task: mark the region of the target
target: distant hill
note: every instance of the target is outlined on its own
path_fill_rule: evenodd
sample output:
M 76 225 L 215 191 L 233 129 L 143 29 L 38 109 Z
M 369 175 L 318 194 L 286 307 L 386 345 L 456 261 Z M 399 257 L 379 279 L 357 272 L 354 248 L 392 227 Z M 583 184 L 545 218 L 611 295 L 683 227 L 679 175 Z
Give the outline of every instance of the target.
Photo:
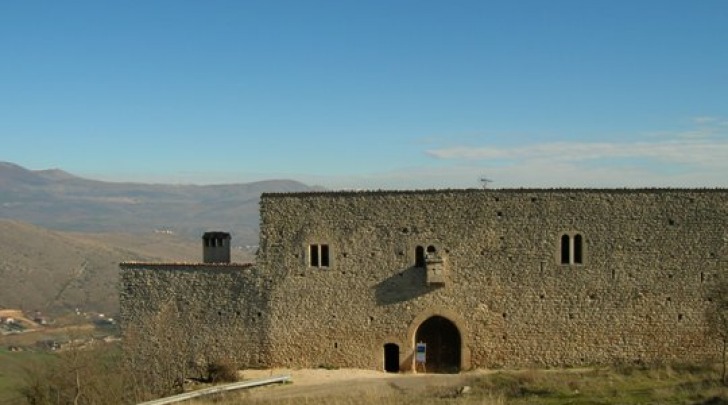
M 17 308 L 25 310 L 38 310 L 51 314 L 79 308 L 85 311 L 95 311 L 114 314 L 118 309 L 118 284 L 119 262 L 132 260 L 141 261 L 200 261 L 202 254 L 201 242 L 195 243 L 175 235 L 150 233 L 146 235 L 114 234 L 89 234 L 55 231 L 16 221 L 0 220 L 0 302 L 0 308 Z M 236 249 L 233 253 L 233 261 L 250 262 L 255 256 Z
M 168 230 L 191 240 L 198 239 L 204 231 L 211 230 L 230 231 L 233 235 L 233 243 L 237 245 L 257 245 L 259 221 L 259 197 L 264 192 L 287 192 L 312 191 L 318 189 L 290 180 L 274 180 L 240 184 L 212 185 L 203 186 L 100 182 L 77 177 L 61 170 L 47 170 L 33 171 L 9 162 L 0 162 L 0 218 L 14 219 L 57 230 L 88 232 L 113 232 L 146 234 L 161 230 Z
M 113 313 L 118 310 L 118 262 L 131 260 L 148 261 L 201 261 L 201 235 L 205 230 L 231 231 L 233 238 L 233 260 L 239 262 L 252 261 L 258 240 L 259 214 L 258 202 L 262 192 L 283 192 L 312 191 L 316 189 L 294 181 L 276 180 L 242 184 L 199 186 L 100 182 L 81 178 L 58 169 L 33 171 L 12 163 L 0 162 L 0 308 L 17 308 L 55 313 L 76 309 Z

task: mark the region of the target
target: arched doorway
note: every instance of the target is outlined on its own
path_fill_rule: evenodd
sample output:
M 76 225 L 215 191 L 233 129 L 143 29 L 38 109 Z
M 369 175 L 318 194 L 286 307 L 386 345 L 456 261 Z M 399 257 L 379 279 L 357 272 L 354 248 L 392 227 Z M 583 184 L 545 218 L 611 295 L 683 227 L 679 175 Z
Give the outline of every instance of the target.
M 399 345 L 392 343 L 388 343 L 384 345 L 384 368 L 386 372 L 396 373 L 400 371 L 400 362 L 399 358 L 400 352 Z
M 415 335 L 415 343 L 423 342 L 427 345 L 426 349 L 426 369 L 429 372 L 444 373 L 455 373 L 459 372 L 461 363 L 461 351 L 462 343 L 460 333 L 454 323 L 447 319 L 441 316 L 432 316 L 426 320 L 419 326 Z

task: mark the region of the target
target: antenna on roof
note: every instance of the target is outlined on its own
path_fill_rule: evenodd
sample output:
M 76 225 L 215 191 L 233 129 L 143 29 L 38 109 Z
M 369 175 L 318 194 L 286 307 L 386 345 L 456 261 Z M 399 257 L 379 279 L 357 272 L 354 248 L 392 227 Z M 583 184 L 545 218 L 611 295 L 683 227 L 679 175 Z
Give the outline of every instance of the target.
M 481 188 L 483 189 L 487 189 L 489 188 L 489 184 L 493 182 L 494 181 L 490 179 L 485 177 L 481 177 L 479 180 L 481 184 Z

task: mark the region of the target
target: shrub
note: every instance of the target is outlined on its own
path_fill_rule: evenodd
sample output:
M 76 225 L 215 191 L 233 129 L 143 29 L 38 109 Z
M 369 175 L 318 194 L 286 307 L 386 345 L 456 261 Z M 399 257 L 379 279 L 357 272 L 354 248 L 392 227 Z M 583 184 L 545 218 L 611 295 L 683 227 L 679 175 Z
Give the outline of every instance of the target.
M 207 378 L 210 383 L 226 382 L 235 382 L 239 380 L 237 370 L 237 368 L 233 362 L 228 359 L 222 359 L 220 360 L 214 361 L 208 365 L 207 370 L 208 376 Z

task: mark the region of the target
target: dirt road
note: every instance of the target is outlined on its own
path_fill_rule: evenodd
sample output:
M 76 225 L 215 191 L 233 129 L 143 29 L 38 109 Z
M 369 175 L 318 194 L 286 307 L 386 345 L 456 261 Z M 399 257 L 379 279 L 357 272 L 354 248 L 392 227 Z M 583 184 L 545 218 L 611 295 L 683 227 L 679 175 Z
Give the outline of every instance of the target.
M 292 384 L 254 388 L 239 394 L 241 399 L 273 401 L 284 400 L 315 400 L 323 398 L 352 397 L 363 398 L 390 397 L 402 395 L 410 396 L 430 392 L 434 392 L 444 395 L 457 392 L 475 376 L 486 372 L 476 371 L 458 374 L 395 374 L 369 370 L 350 369 L 328 370 L 320 369 L 300 370 L 276 369 L 274 370 L 249 370 L 243 372 L 243 378 L 248 379 L 254 379 L 287 374 L 292 375 Z

